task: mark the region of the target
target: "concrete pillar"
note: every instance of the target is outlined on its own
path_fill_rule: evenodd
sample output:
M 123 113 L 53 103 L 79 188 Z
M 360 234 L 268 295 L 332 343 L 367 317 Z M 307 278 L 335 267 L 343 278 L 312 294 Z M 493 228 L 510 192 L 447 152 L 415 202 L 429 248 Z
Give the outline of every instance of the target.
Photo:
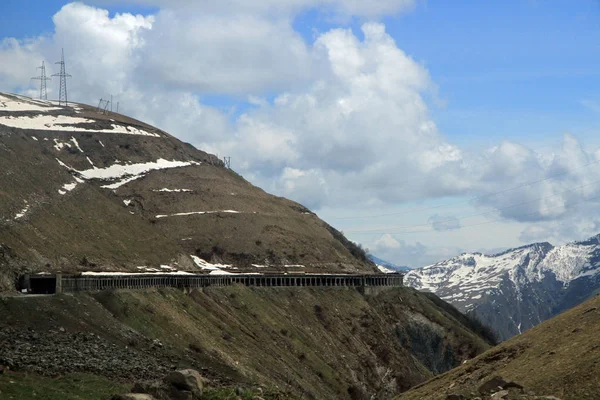
M 62 274 L 57 274 L 55 275 L 56 279 L 55 288 L 55 293 L 57 294 L 62 293 Z

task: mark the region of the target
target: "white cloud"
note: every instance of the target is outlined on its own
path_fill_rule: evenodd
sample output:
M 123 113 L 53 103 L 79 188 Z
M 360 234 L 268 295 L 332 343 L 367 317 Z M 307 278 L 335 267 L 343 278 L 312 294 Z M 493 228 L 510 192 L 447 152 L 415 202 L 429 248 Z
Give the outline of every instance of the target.
M 374 250 L 380 250 L 397 249 L 401 247 L 401 245 L 392 235 L 388 234 L 383 234 L 381 237 L 374 242 Z
M 221 14 L 231 14 L 232 10 L 242 13 L 269 15 L 294 15 L 307 9 L 318 8 L 324 13 L 336 16 L 356 16 L 372 18 L 388 15 L 410 10 L 415 6 L 415 0 L 379 0 L 375 2 L 367 2 L 359 0 L 264 0 L 258 1 L 236 0 L 207 1 L 187 0 L 129 0 L 128 3 L 133 3 L 157 6 L 164 8 L 192 10 L 198 13 L 223 15 Z M 97 4 L 123 3 L 123 0 L 95 0 Z
M 392 262 L 398 265 L 408 266 L 414 268 L 430 265 L 438 261 L 453 257 L 464 251 L 458 247 L 429 247 L 418 241 L 410 243 L 404 240 L 400 240 L 389 234 L 384 234 L 368 246 L 371 253 L 381 258 Z
M 216 148 L 224 148 L 236 158 L 248 160 L 248 143 L 260 142 L 261 131 L 293 145 L 289 150 L 286 145 L 278 145 L 280 152 L 263 153 L 260 145 L 255 147 L 261 155 L 260 160 L 243 165 L 243 173 L 254 173 L 261 184 L 277 188 L 272 179 L 274 174 L 281 175 L 286 166 L 297 170 L 320 170 L 320 179 L 313 180 L 314 190 L 328 188 L 328 195 L 316 196 L 329 204 L 361 200 L 366 195 L 391 202 L 438 194 L 459 192 L 470 184 L 456 176 L 463 168 L 462 152 L 444 140 L 428 115 L 428 110 L 422 94 L 434 89 L 426 70 L 399 49 L 382 24 L 368 23 L 363 25 L 364 41 L 359 40 L 349 29 L 334 29 L 317 37 L 312 52 L 313 63 L 324 67 L 322 75 L 303 90 L 291 90 L 277 97 L 272 104 L 260 106 L 241 117 L 242 125 L 260 126 L 260 130 L 237 129 L 234 140 L 215 144 Z M 405 182 L 407 177 L 422 178 L 413 180 L 408 191 Z M 252 141 L 248 135 L 258 137 Z
M 189 14 L 182 12 L 162 11 L 158 13 L 152 30 L 145 32 L 144 39 L 147 45 L 140 57 L 140 73 L 160 85 L 185 90 L 209 93 L 245 95 L 262 93 L 266 90 L 280 90 L 295 83 L 300 84 L 308 78 L 312 68 L 306 45 L 298 33 L 294 31 L 287 19 L 273 20 L 265 17 L 241 14 L 218 16 L 208 14 Z

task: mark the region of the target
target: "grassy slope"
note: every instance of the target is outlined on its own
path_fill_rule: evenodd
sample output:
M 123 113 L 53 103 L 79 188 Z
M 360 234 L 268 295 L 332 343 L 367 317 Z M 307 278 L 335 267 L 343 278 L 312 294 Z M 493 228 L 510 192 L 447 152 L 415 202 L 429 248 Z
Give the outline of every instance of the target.
M 150 339 L 159 339 L 165 346 L 155 352 L 160 359 L 175 360 L 178 366 L 196 368 L 216 382 L 240 385 L 263 384 L 276 391 L 289 392 L 309 398 L 330 399 L 359 398 L 368 394 L 376 394 L 381 398 L 387 398 L 431 377 L 433 373 L 427 366 L 427 356 L 418 351 L 422 342 L 438 344 L 434 354 L 426 355 L 438 360 L 438 367 L 450 362 L 455 365 L 489 347 L 455 317 L 439 307 L 427 297 L 409 289 L 393 289 L 372 297 L 366 297 L 351 288 L 258 288 L 230 287 L 192 292 L 189 296 L 175 290 L 106 292 L 49 298 L 7 299 L 1 303 L 0 315 L 6 324 L 44 330 L 62 325 L 68 331 L 91 331 L 114 342 L 118 346 L 131 345 L 125 334 L 132 328 Z
M 0 375 L 0 398 L 8 400 L 29 400 L 33 399 L 46 400 L 107 400 L 112 394 L 119 393 L 125 393 L 128 389 L 128 385 L 112 381 L 106 378 L 87 374 L 71 374 L 55 378 L 44 377 L 36 374 L 11 372 Z
M 31 373 L 10 372 L 0 375 L 0 398 L 4 400 L 107 400 L 115 394 L 129 392 L 131 385 L 121 382 L 116 382 L 100 376 L 77 373 L 51 378 Z M 202 400 L 251 400 L 260 394 L 257 390 L 247 389 L 239 393 L 233 388 L 208 388 L 204 390 Z M 266 393 L 261 396 L 266 400 L 281 400 L 292 399 L 293 397 L 280 393 Z
M 582 304 L 533 328 L 529 331 L 500 345 L 459 367 L 403 394 L 399 399 L 445 399 L 447 393 L 463 394 L 468 398 L 473 397 L 469 394 L 475 391 L 482 382 L 494 375 L 500 375 L 506 379 L 515 381 L 539 395 L 553 395 L 565 400 L 591 400 L 600 398 L 600 301 L 598 296 Z

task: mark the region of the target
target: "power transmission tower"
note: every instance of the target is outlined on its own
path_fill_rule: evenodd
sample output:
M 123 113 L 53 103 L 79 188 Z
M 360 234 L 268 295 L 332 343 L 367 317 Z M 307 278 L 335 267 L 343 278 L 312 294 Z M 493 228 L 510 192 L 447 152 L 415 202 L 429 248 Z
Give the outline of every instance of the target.
M 107 112 L 108 106 L 110 102 L 108 101 L 110 100 L 105 100 L 101 98 L 99 101 L 98 107 L 97 108 L 97 112 L 100 113 L 106 114 Z
M 231 157 L 224 157 L 224 159 L 223 160 L 226 168 L 231 169 Z
M 32 79 L 36 80 L 40 80 L 40 100 L 47 100 L 47 88 L 46 81 L 52 80 L 46 76 L 46 71 L 44 61 L 43 61 L 41 66 L 36 68 L 41 70 L 40 76 L 31 78 Z
M 61 61 L 55 64 L 61 64 L 60 73 L 51 76 L 56 76 L 60 77 L 59 100 L 59 105 L 63 105 L 67 106 L 68 104 L 67 89 L 67 85 L 66 78 L 72 76 L 66 73 L 64 57 L 64 49 L 62 49 Z

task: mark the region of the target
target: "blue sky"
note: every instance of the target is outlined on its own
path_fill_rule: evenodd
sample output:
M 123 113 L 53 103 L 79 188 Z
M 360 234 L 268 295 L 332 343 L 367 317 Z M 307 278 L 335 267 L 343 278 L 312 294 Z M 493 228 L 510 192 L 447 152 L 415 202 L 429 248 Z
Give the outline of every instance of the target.
M 510 0 L 493 2 L 453 1 L 428 1 L 419 5 L 414 12 L 403 15 L 384 18 L 387 30 L 405 52 L 424 64 L 439 87 L 439 97 L 448 104 L 434 109 L 435 118 L 444 133 L 457 141 L 475 141 L 522 136 L 525 129 L 529 139 L 545 138 L 550 134 L 558 136 L 575 129 L 583 135 L 591 126 L 598 127 L 599 114 L 582 105 L 580 101 L 600 102 L 600 3 L 596 1 L 534 1 Z M 311 40 L 313 26 L 322 31 L 332 27 L 315 21 L 314 13 L 309 13 L 313 17 L 295 24 L 307 40 Z M 351 27 L 358 32 L 360 22 L 355 20 Z
M 430 0 L 418 3 L 414 11 L 382 18 L 388 32 L 405 52 L 426 67 L 439 88 L 439 99 L 443 102 L 432 108 L 435 120 L 446 135 L 458 143 L 487 142 L 505 138 L 514 139 L 526 135 L 532 144 L 551 135 L 558 140 L 565 131 L 584 136 L 600 124 L 600 113 L 585 106 L 581 102 L 600 105 L 600 3 L 592 0 L 570 1 L 561 0 L 545 1 L 514 0 L 490 2 L 457 1 L 451 2 Z M 58 0 L 4 0 L 0 6 L 3 15 L 0 27 L 0 37 L 26 38 L 51 33 L 54 28 L 51 17 L 68 1 Z M 312 9 L 295 16 L 293 25 L 307 43 L 313 43 L 316 32 L 323 32 L 339 26 L 348 26 L 360 37 L 360 26 L 365 18 L 356 17 L 340 22 Z M 225 108 L 236 107 L 239 113 L 249 106 L 238 97 L 211 95 L 200 96 L 206 103 Z M 125 12 L 148 15 L 157 12 L 157 7 L 126 3 L 119 5 L 101 3 L 111 14 Z
M 66 47 L 68 65 L 73 69 L 72 92 L 82 102 L 96 102 L 99 95 L 116 94 L 127 112 L 155 124 L 202 149 L 233 156 L 233 164 L 247 179 L 271 192 L 303 202 L 339 228 L 347 230 L 351 239 L 362 242 L 395 262 L 416 266 L 462 250 L 497 249 L 535 240 L 576 240 L 595 232 L 597 222 L 588 218 L 598 203 L 574 213 L 568 204 L 582 204 L 579 198 L 546 199 L 539 204 L 539 223 L 513 216 L 491 227 L 404 234 L 390 231 L 389 237 L 362 232 L 374 227 L 426 224 L 440 218 L 462 217 L 491 209 L 497 214 L 468 221 L 468 225 L 502 217 L 502 207 L 544 194 L 551 197 L 596 175 L 599 171 L 577 168 L 600 156 L 600 129 L 600 1 L 569 1 L 508 0 L 491 2 L 423 0 L 410 7 L 411 0 L 380 0 L 390 6 L 384 13 L 349 0 L 306 0 L 303 7 L 295 0 L 199 2 L 184 0 L 89 1 L 78 6 L 55 0 L 4 0 L 0 5 L 0 37 L 5 39 L 0 55 L 0 89 L 36 93 L 28 78 L 35 73 L 28 60 L 56 61 L 56 48 Z M 560 163 L 574 170 L 569 182 L 549 181 L 544 187 L 524 186 L 522 191 L 482 204 L 423 210 L 422 204 L 433 207 L 452 204 L 549 175 Z M 340 216 L 389 214 L 397 216 L 370 219 L 340 220 Z M 145 103 L 134 105 L 137 99 L 153 97 L 155 105 L 169 103 L 169 112 Z M 546 216 L 548 207 L 565 202 L 564 210 Z M 342 50 L 344 57 L 323 61 L 321 51 L 331 56 Z M 9 65 L 18 55 L 29 55 L 16 66 Z M 15 74 L 14 70 L 30 68 L 32 73 Z M 347 164 L 357 150 L 357 165 Z M 420 142 L 412 137 L 424 127 Z M 128 14 L 144 15 L 137 23 Z M 374 37 L 372 43 L 365 42 L 367 31 Z M 429 257 L 417 257 L 415 252 L 429 252 Z M 258 148 L 253 158 L 246 149 Z M 362 65 L 354 72 L 356 57 Z M 106 61 L 111 52 L 120 55 Z

